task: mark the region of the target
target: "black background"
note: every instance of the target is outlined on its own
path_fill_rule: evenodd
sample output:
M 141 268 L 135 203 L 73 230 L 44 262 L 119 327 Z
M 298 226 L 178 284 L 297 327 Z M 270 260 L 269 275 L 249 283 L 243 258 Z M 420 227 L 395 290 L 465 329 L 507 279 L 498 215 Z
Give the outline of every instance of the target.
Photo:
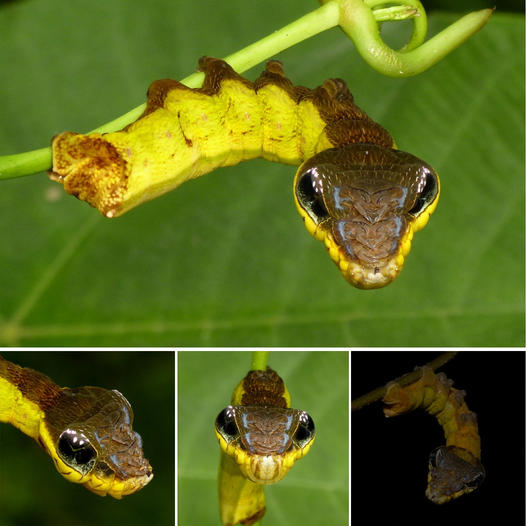
M 477 413 L 482 446 L 482 461 L 486 471 L 486 479 L 479 490 L 443 505 L 435 505 L 425 498 L 428 454 L 436 447 L 445 443 L 442 429 L 434 417 L 421 410 L 388 419 L 383 416 L 381 403 L 376 402 L 351 414 L 351 515 L 353 524 L 432 525 L 451 525 L 486 524 L 497 512 L 507 526 L 524 525 L 525 491 L 525 445 L 524 441 L 525 421 L 525 354 L 521 351 L 462 351 L 441 369 L 454 383 L 455 388 L 467 390 L 466 402 L 469 408 Z M 351 353 L 351 387 L 353 399 L 435 358 L 441 352 L 355 351 Z

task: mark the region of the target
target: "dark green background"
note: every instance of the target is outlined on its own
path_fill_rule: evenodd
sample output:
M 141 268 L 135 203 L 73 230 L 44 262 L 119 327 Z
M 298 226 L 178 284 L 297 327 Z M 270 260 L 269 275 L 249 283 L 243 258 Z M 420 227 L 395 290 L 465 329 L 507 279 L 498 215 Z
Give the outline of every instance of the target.
M 135 418 L 133 428 L 142 436 L 144 452 L 153 468 L 154 479 L 139 492 L 119 500 L 95 495 L 79 485 L 68 482 L 57 472 L 50 457 L 41 449 L 35 441 L 10 425 L 0 424 L 0 526 L 112 526 L 116 525 L 145 526 L 174 524 L 175 494 L 175 470 L 174 447 L 175 433 L 174 352 L 142 352 L 125 351 L 115 352 L 1 352 L 5 358 L 19 365 L 33 368 L 47 375 L 60 386 L 75 387 L 85 385 L 93 385 L 121 391 L 132 406 Z
M 267 512 L 262 524 L 276 526 L 299 526 L 329 524 L 336 526 L 346 526 L 349 520 L 348 497 L 349 474 L 348 470 L 349 424 L 348 389 L 348 352 L 334 351 L 302 352 L 275 351 L 270 353 L 268 363 L 283 379 L 290 393 L 292 407 L 307 411 L 315 421 L 317 436 L 308 454 L 297 462 L 283 480 L 266 488 Z M 184 351 L 178 353 L 178 524 L 182 526 L 199 525 L 220 525 L 217 495 L 217 472 L 219 461 L 219 446 L 212 427 L 217 414 L 229 404 L 233 389 L 250 369 L 251 353 L 247 351 L 224 352 L 220 351 L 202 352 Z
M 343 32 L 333 29 L 278 55 L 293 82 L 313 87 L 330 77 L 345 78 L 358 104 L 392 133 L 399 146 L 431 163 L 442 177 L 442 194 L 439 205 L 425 230 L 417 234 L 402 274 L 392 285 L 377 291 L 360 291 L 346 284 L 321 245 L 307 234 L 291 199 L 294 168 L 258 160 L 216 171 L 114 220 L 102 219 L 95 210 L 65 194 L 43 174 L 0 183 L 0 274 L 3 280 L 0 302 L 0 343 L 12 345 L 175 345 L 179 346 L 210 345 L 323 345 L 395 346 L 402 345 L 524 345 L 524 16 L 496 12 L 485 28 L 440 63 L 419 76 L 402 80 L 383 77 L 365 64 Z M 143 102 L 146 88 L 154 78 L 183 78 L 194 70 L 200 55 L 224 56 L 262 37 L 318 6 L 316 2 L 271 0 L 261 2 L 200 0 L 192 1 L 154 0 L 150 2 L 31 0 L 3 5 L 0 11 L 0 65 L 0 155 L 46 146 L 53 135 L 64 130 L 87 131 Z M 458 4 L 455 15 L 442 12 L 430 15 L 430 35 L 455 21 L 464 4 Z M 385 24 L 385 33 L 390 42 L 403 43 L 408 24 Z M 246 74 L 253 80 L 262 69 L 260 65 Z

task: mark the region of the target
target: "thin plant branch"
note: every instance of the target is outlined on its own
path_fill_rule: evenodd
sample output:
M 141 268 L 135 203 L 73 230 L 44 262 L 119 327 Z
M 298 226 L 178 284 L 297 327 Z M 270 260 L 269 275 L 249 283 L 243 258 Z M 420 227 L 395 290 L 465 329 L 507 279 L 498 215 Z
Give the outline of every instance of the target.
M 252 351 L 252 361 L 250 370 L 261 370 L 265 371 L 266 370 L 269 353 L 269 351 Z
M 358 51 L 368 64 L 382 74 L 394 77 L 403 77 L 415 75 L 429 68 L 461 44 L 485 25 L 492 13 L 493 9 L 486 9 L 471 13 L 463 17 L 426 42 L 427 20 L 424 8 L 419 0 L 397 0 L 390 2 L 383 0 L 320 0 L 322 6 L 266 37 L 224 58 L 237 72 L 241 73 L 274 55 L 304 40 L 339 25 L 354 43 Z M 50 147 L 17 154 L 0 156 L 0 180 L 25 176 L 51 169 L 52 156 Z M 413 32 L 408 44 L 399 50 L 393 50 L 382 41 L 378 22 L 403 20 L 408 18 L 413 19 Z M 94 132 L 104 133 L 118 131 L 139 118 L 146 106 L 142 104 L 123 115 L 95 129 Z M 202 85 L 203 73 L 195 73 L 180 81 L 193 89 Z
M 354 411 L 362 408 L 384 397 L 386 390 L 386 385 L 383 385 L 352 401 L 351 406 L 351 410 Z M 441 367 L 456 356 L 457 352 L 447 352 L 443 353 L 433 360 L 426 364 L 426 366 L 431 368 L 433 371 Z M 395 379 L 393 381 L 403 386 L 408 385 L 418 380 L 422 376 L 422 372 L 420 368 L 418 368 Z

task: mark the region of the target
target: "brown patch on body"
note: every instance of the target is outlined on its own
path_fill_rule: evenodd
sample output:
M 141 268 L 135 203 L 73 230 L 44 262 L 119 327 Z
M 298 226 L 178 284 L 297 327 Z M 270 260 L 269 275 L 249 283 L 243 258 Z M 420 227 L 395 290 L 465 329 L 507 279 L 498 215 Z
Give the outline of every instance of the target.
M 170 91 L 175 89 L 186 90 L 192 90 L 178 81 L 171 79 L 161 79 L 153 82 L 149 87 L 147 91 L 147 97 L 146 108 L 142 115 L 138 118 L 140 119 L 150 114 L 159 108 L 163 107 L 167 95 Z M 132 123 L 123 129 L 123 131 L 136 122 L 135 120 L 134 123 Z
M 256 370 L 249 372 L 243 381 L 244 394 L 241 401 L 242 405 L 250 405 L 271 406 L 287 408 L 287 402 L 283 396 L 285 391 L 284 382 L 275 371 L 267 367 L 266 371 Z
M 56 401 L 61 395 L 62 389 L 47 376 L 39 372 L 29 368 L 23 368 L 6 360 L 0 356 L 0 377 L 4 378 L 21 392 L 24 397 L 38 405 L 44 412 L 55 405 Z
M 87 202 L 108 217 L 112 217 L 118 210 L 127 188 L 127 163 L 115 146 L 107 141 L 101 136 L 93 135 L 87 136 L 70 132 L 65 132 L 54 137 L 52 141 L 53 155 L 53 169 L 49 174 L 50 178 L 62 183 L 66 191 L 79 199 Z
M 254 88 L 253 84 L 233 70 L 231 66 L 223 60 L 206 56 L 200 58 L 198 64 L 198 69 L 206 75 L 202 87 L 195 90 L 208 95 L 214 95 L 218 93 L 221 87 L 222 82 L 227 79 L 232 79 L 252 89 Z

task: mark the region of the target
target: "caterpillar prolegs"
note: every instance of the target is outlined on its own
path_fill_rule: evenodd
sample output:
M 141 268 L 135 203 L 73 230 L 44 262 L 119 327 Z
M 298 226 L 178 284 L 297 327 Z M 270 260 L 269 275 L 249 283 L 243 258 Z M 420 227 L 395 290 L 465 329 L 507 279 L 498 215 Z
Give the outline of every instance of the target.
M 272 161 L 300 166 L 293 181 L 296 206 L 308 231 L 317 239 L 324 242 L 333 260 L 350 283 L 360 288 L 378 288 L 390 283 L 400 272 L 414 233 L 425 226 L 438 201 L 440 187 L 438 175 L 429 165 L 410 154 L 398 151 L 390 134 L 357 107 L 344 81 L 330 78 L 315 90 L 293 85 L 285 76 L 280 62 L 270 61 L 259 78 L 253 83 L 237 74 L 227 63 L 219 59 L 203 57 L 198 66 L 206 74 L 202 88 L 192 89 L 170 79 L 156 81 L 149 88 L 146 109 L 140 118 L 119 132 L 83 135 L 70 132 L 61 133 L 52 139 L 53 167 L 49 177 L 62 183 L 66 191 L 95 207 L 106 217 L 115 217 L 192 179 L 210 172 L 216 168 L 259 157 Z
M 442 373 L 435 375 L 430 367 L 423 367 L 421 379 L 404 388 L 395 382 L 389 383 L 383 401 L 385 405 L 384 414 L 389 418 L 421 407 L 436 417 L 444 431 L 447 445 L 436 448 L 430 455 L 429 461 L 428 484 L 426 491 L 426 497 L 436 504 L 442 504 L 478 488 L 485 478 L 485 471 L 481 463 L 481 447 L 476 414 L 469 410 L 464 400 L 465 392 L 452 387 L 453 382 Z

